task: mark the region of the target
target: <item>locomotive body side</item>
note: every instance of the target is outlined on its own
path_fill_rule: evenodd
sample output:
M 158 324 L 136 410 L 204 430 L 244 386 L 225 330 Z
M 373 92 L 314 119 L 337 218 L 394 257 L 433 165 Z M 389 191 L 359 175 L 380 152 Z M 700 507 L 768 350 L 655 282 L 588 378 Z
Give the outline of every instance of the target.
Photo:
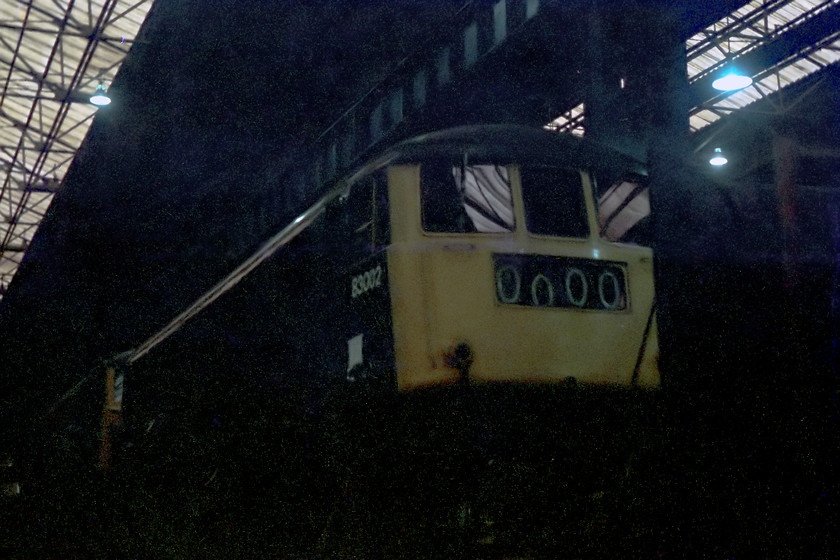
M 343 273 L 340 277 L 343 305 L 336 315 L 344 320 L 343 331 L 346 342 L 346 360 L 339 359 L 337 376 L 345 378 L 348 382 L 374 386 L 391 391 L 395 385 L 389 262 L 390 226 L 387 169 L 374 169 L 355 181 L 340 202 L 344 233 L 338 236 L 339 243 L 350 242 L 340 248 L 338 258 L 343 260 Z

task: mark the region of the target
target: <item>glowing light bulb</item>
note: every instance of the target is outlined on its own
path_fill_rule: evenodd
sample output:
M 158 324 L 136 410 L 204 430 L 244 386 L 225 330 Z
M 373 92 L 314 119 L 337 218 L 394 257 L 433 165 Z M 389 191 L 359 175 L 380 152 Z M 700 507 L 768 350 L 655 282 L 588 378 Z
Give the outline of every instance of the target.
M 111 100 L 107 94 L 105 86 L 103 84 L 99 84 L 96 89 L 94 94 L 91 96 L 90 101 L 93 104 L 99 106 L 104 106 L 110 104 Z
M 710 158 L 709 163 L 714 166 L 722 166 L 729 162 L 728 160 L 722 152 L 721 148 L 715 148 L 713 156 Z
M 716 89 L 722 91 L 733 91 L 742 89 L 752 84 L 752 78 L 748 76 L 740 75 L 734 72 L 730 72 L 724 76 L 714 81 L 711 85 Z

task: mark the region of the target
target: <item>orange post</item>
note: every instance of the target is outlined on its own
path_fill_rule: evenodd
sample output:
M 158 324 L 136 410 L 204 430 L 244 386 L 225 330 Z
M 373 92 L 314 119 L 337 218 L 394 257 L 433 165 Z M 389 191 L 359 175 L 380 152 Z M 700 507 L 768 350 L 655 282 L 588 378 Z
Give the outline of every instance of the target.
M 106 367 L 105 390 L 105 400 L 103 409 L 100 439 L 100 454 L 99 467 L 106 470 L 111 468 L 111 436 L 112 428 L 120 424 L 122 409 L 122 376 L 117 377 L 115 368 L 112 364 Z

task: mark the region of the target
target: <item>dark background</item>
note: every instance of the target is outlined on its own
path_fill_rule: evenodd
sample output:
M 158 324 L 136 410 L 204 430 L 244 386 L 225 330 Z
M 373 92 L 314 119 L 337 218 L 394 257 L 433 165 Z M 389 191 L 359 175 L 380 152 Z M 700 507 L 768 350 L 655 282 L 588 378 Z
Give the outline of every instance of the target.
M 302 161 L 307 147 L 332 121 L 413 50 L 446 39 L 461 2 L 422 1 L 310 2 L 158 0 L 141 38 L 111 88 L 114 103 L 101 110 L 0 309 L 0 418 L 3 445 L 27 460 L 25 499 L 4 507 L 5 552 L 18 557 L 293 557 L 321 542 L 335 496 L 345 490 L 333 471 L 315 473 L 318 438 L 300 402 L 273 400 L 268 393 L 299 327 L 285 313 L 284 266 L 271 261 L 138 363 L 126 390 L 142 393 L 161 415 L 159 446 L 144 450 L 116 476 L 90 470 L 100 407 L 97 384 L 85 384 L 68 404 L 49 414 L 59 397 L 89 374 L 100 375 L 102 360 L 137 346 L 209 288 L 302 209 L 303 200 L 284 190 L 284 181 Z M 832 79 L 796 114 L 779 123 L 748 116 L 733 118 L 740 144 L 771 156 L 751 177 L 708 177 L 688 167 L 681 180 L 684 191 L 665 197 L 669 231 L 658 266 L 673 312 L 662 316 L 663 368 L 671 378 L 661 397 L 641 409 L 623 402 L 612 431 L 632 435 L 625 473 L 600 488 L 577 488 L 535 470 L 527 483 L 510 474 L 508 492 L 530 496 L 523 509 L 538 511 L 540 481 L 567 489 L 548 514 L 562 519 L 564 529 L 546 538 L 524 530 L 522 539 L 571 556 L 830 558 L 837 545 L 837 419 L 835 275 L 836 162 L 803 163 L 796 171 L 800 183 L 821 186 L 823 195 L 799 200 L 800 251 L 787 259 L 775 204 L 763 197 L 776 178 L 771 139 L 778 134 L 802 145 L 838 146 L 836 68 Z M 499 95 L 520 103 L 541 98 L 552 84 L 534 61 L 539 51 L 524 48 L 519 55 L 530 64 L 500 70 L 492 84 L 478 81 L 462 107 Z M 708 2 L 682 14 L 687 28 L 731 10 L 739 2 Z M 350 557 L 363 556 L 366 540 L 348 536 L 326 541 Z M 373 531 L 361 515 L 349 515 L 345 535 Z M 569 44 L 587 40 L 586 29 L 571 25 Z M 597 463 L 596 453 L 588 446 L 573 451 Z M 604 2 L 605 9 L 622 11 L 623 2 Z M 507 90 L 503 77 L 525 77 Z M 576 59 L 572 51 L 562 50 L 560 61 Z M 628 44 L 639 35 L 625 31 Z
M 457 3 L 393 2 L 194 2 L 177 0 L 157 2 L 142 36 L 112 87 L 114 103 L 100 112 L 2 308 L 4 395 L 25 394 L 42 401 L 72 386 L 92 361 L 137 346 L 243 260 L 303 207 L 283 190 L 284 174 L 301 164 L 301 152 L 346 107 L 423 40 L 457 9 Z M 414 16 L 429 24 L 416 26 Z

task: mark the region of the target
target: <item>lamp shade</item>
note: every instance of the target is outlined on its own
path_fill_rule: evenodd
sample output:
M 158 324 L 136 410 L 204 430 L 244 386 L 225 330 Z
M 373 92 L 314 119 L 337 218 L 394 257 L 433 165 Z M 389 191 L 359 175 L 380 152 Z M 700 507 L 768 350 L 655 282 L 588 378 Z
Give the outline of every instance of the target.
M 715 148 L 712 156 L 709 161 L 710 165 L 718 167 L 722 166 L 728 163 L 728 160 L 720 148 Z
M 104 106 L 110 104 L 111 100 L 107 94 L 105 86 L 103 84 L 99 84 L 90 99 L 91 103 L 98 106 Z
M 752 84 L 753 81 L 751 77 L 740 74 L 734 71 L 732 71 L 721 77 L 715 80 L 711 85 L 716 89 L 722 91 L 733 91 L 742 89 Z

